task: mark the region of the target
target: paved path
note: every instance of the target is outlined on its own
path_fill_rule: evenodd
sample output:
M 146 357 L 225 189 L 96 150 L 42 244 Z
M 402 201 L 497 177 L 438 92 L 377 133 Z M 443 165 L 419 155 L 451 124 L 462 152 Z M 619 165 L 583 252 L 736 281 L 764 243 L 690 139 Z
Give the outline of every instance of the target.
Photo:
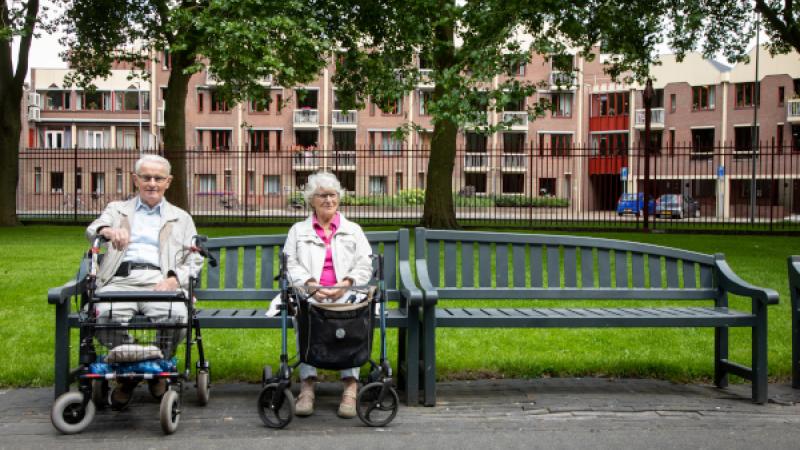
M 367 428 L 358 419 L 344 420 L 335 416 L 340 386 L 324 383 L 317 392 L 317 412 L 309 418 L 295 418 L 285 430 L 273 430 L 263 427 L 254 408 L 260 386 L 251 384 L 214 385 L 210 404 L 203 408 L 194 405 L 194 390 L 188 389 L 178 431 L 172 436 L 162 436 L 158 420 L 158 404 L 140 387 L 130 408 L 122 412 L 101 411 L 83 434 L 61 437 L 49 423 L 49 409 L 52 403 L 52 388 L 0 390 L 0 448 L 152 448 L 231 449 L 277 446 L 288 449 L 307 448 L 404 448 L 466 449 L 479 448 L 736 448 L 800 449 L 800 392 L 785 384 L 770 385 L 770 403 L 758 406 L 749 402 L 749 385 L 736 385 L 722 390 L 706 385 L 680 385 L 658 380 L 562 379 L 464 381 L 439 383 L 439 404 L 434 408 L 402 407 L 393 423 L 385 428 Z

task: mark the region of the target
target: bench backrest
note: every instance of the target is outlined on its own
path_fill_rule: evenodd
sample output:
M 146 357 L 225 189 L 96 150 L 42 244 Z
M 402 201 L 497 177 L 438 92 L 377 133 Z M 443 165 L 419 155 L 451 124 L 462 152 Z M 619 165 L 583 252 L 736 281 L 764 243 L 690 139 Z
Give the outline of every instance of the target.
M 209 238 L 206 246 L 217 259 L 219 263 L 216 267 L 204 266 L 205 282 L 195 293 L 198 300 L 239 300 L 269 301 L 279 292 L 275 278 L 278 273 L 278 255 L 286 241 L 286 234 Z M 374 254 L 384 254 L 384 277 L 388 300 L 397 300 L 401 298 L 398 289 L 398 261 L 409 259 L 409 237 L 408 230 L 403 229 L 395 231 L 365 232 Z
M 800 300 L 800 254 L 795 256 L 790 256 L 788 260 L 789 282 L 789 288 L 792 308 L 796 308 L 798 303 Z
M 715 299 L 718 295 L 714 274 L 714 257 L 710 255 L 654 245 L 607 239 L 572 236 L 436 230 L 416 228 L 415 247 L 418 278 L 427 275 L 428 281 L 438 292 L 439 299 L 665 299 Z

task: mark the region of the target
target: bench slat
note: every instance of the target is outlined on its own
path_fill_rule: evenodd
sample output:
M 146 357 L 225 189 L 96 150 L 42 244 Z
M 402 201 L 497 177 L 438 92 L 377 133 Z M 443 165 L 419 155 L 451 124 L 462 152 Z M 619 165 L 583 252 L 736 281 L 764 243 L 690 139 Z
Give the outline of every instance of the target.
M 539 246 L 530 246 L 530 259 L 531 281 L 531 287 L 543 287 L 543 269 L 542 248 Z
M 594 257 L 592 249 L 587 247 L 581 247 L 581 262 L 582 288 L 591 288 L 595 287 L 594 278 L 595 266 L 594 261 Z
M 219 288 L 220 272 L 220 265 L 213 267 L 206 263 L 207 275 L 207 286 L 210 288 Z M 209 249 L 209 253 L 218 261 L 221 261 L 220 256 L 220 249 Z
M 238 287 L 238 283 L 239 249 L 238 247 L 227 247 L 225 250 L 225 288 L 234 289 Z
M 512 267 L 514 287 L 525 287 L 526 283 L 526 267 L 525 260 L 526 256 L 525 247 L 522 245 L 514 244 L 512 247 Z
M 385 242 L 383 247 L 384 263 L 384 280 L 385 286 L 393 288 L 397 285 L 396 272 L 397 274 L 397 247 L 395 242 Z
M 713 300 L 717 294 L 717 290 L 712 288 L 698 289 L 682 289 L 678 288 L 668 289 L 624 288 L 596 288 L 592 289 L 580 288 L 538 288 L 534 287 L 522 289 L 510 288 L 485 288 L 467 287 L 463 288 L 439 288 L 437 292 L 440 300 L 453 299 L 462 299 L 466 300 L 475 299 L 495 300 L 524 299 L 536 300 L 541 299 L 563 299 L 586 300 L 596 299 L 659 300 L 674 300 L 678 301 L 693 300 Z
M 447 286 L 455 286 L 457 277 L 456 274 L 457 265 L 456 252 L 456 242 L 445 242 L 444 247 L 444 260 L 445 282 Z
M 551 288 L 557 288 L 561 286 L 560 265 L 560 250 L 558 246 L 552 245 L 547 245 L 547 285 Z
M 621 288 L 628 287 L 628 271 L 627 252 L 618 250 L 614 250 L 615 258 L 615 269 L 616 287 Z
M 609 250 L 603 249 L 598 249 L 598 275 L 599 287 L 604 288 L 611 288 L 610 269 L 610 254 Z
M 276 246 L 270 245 L 264 245 L 261 250 L 261 289 L 272 289 L 274 286 L 274 262 Z
M 645 288 L 644 269 L 644 256 L 642 253 L 634 252 L 631 254 L 632 274 L 632 287 Z
M 711 267 L 704 265 L 700 265 L 700 286 L 698 287 L 705 288 L 710 288 L 714 286 L 713 276 L 713 272 Z
M 461 248 L 462 260 L 462 286 L 467 287 L 474 287 L 474 246 L 470 243 L 462 243 Z
M 677 259 L 667 257 L 665 258 L 666 264 L 667 286 L 669 288 L 679 288 L 678 268 L 677 267 L 678 263 Z
M 256 257 L 256 248 L 252 246 L 244 247 L 243 266 L 243 288 L 255 288 Z
M 495 281 L 497 287 L 509 287 L 508 276 L 508 246 L 505 244 L 498 243 L 496 247 L 495 258 L 496 256 L 495 271 L 496 276 Z
M 660 256 L 650 254 L 648 257 L 648 262 L 650 281 L 650 289 L 658 289 L 662 288 L 662 271 L 661 260 Z
M 685 260 L 682 262 L 684 286 L 686 288 L 696 288 L 696 280 L 695 263 Z
M 427 255 L 427 265 L 430 279 L 434 286 L 440 286 L 439 269 L 440 250 L 439 249 L 439 241 L 435 241 L 433 242 L 428 242 Z
M 576 247 L 568 247 L 564 246 L 564 259 L 563 263 L 564 279 L 564 287 L 577 287 L 577 270 Z
M 490 244 L 486 243 L 479 243 L 479 285 L 482 287 L 491 287 L 491 276 L 492 272 L 491 261 L 491 251 Z

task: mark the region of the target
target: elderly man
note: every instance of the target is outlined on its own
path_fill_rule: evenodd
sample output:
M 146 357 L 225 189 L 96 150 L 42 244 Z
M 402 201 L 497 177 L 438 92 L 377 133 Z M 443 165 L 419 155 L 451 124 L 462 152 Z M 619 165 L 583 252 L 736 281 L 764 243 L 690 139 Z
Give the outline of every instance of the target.
M 113 291 L 176 291 L 188 286 L 191 271 L 199 269 L 203 258 L 190 251 L 193 236 L 197 234 L 193 220 L 188 213 L 166 201 L 164 195 L 171 182 L 171 165 L 165 158 L 155 155 L 144 155 L 135 164 L 134 182 L 139 194 L 130 200 L 109 203 L 99 218 L 88 226 L 86 234 L 91 243 L 99 234 L 109 241 L 109 248 L 98 269 L 97 277 L 98 293 Z M 145 315 L 155 322 L 186 320 L 186 305 L 181 302 L 115 302 L 96 304 L 98 321 L 126 322 L 136 314 Z M 137 383 L 124 383 L 115 387 L 111 397 L 112 407 L 120 409 L 126 406 Z M 166 343 L 160 347 L 165 357 L 169 359 L 185 333 L 171 330 L 160 332 L 160 338 Z M 123 332 L 107 332 L 98 334 L 98 339 L 109 348 L 129 342 L 130 336 Z M 151 381 L 150 391 L 159 398 L 166 389 L 166 381 L 162 378 L 158 381 Z

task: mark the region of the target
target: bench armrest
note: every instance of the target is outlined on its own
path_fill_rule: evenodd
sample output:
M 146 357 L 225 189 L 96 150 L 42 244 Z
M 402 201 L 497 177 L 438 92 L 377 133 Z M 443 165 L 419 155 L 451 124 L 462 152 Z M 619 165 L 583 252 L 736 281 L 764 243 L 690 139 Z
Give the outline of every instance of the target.
M 422 306 L 424 299 L 423 293 L 416 287 L 411 270 L 409 261 L 401 260 L 398 267 L 400 278 L 400 293 L 406 298 L 408 306 Z
M 732 294 L 749 297 L 764 304 L 779 304 L 779 299 L 778 293 L 774 290 L 766 288 L 761 288 L 748 283 L 735 274 L 725 260 L 723 254 L 715 254 L 714 256 L 718 277 L 719 287 Z
M 48 304 L 62 304 L 73 296 L 79 294 L 80 285 L 76 280 L 72 280 L 62 285 L 62 286 L 48 289 Z
M 427 262 L 425 259 L 416 259 L 416 272 L 418 283 L 424 294 L 424 306 L 435 305 L 438 303 L 438 292 L 431 282 L 428 275 Z

